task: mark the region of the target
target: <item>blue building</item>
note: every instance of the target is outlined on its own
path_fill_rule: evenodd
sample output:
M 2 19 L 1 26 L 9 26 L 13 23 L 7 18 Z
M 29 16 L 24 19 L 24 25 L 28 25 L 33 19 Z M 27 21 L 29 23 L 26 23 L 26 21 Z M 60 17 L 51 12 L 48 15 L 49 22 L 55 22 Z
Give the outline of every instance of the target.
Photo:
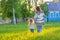
M 57 3 L 52 2 L 48 2 L 48 6 L 47 7 L 49 11 L 47 18 L 45 18 L 46 21 L 51 22 L 60 22 L 60 2 L 55 2 Z

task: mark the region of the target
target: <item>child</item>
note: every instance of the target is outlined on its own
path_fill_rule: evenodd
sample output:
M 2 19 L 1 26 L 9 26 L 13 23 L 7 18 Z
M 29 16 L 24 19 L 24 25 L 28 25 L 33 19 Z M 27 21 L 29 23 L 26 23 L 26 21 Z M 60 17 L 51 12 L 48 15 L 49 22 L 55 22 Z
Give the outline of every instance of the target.
M 33 32 L 34 32 L 34 19 L 30 18 L 28 21 L 29 23 L 30 31 Z

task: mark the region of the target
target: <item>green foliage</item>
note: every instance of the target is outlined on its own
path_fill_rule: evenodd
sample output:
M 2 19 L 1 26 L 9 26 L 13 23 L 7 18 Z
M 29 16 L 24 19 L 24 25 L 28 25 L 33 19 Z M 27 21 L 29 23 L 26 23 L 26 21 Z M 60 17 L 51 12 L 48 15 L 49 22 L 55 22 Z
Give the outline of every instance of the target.
M 25 2 L 21 4 L 20 9 L 20 14 L 23 19 L 26 18 L 34 16 L 33 15 L 32 11 L 30 9 L 29 5 Z
M 45 15 L 49 14 L 48 13 L 47 4 L 45 3 L 43 4 L 40 5 L 40 6 L 43 11 L 44 11 Z
M 26 12 L 28 11 L 27 8 L 27 4 L 26 3 L 22 3 L 20 7 L 20 11 L 21 15 L 22 18 L 26 18 L 28 13 Z
M 15 1 L 14 4 L 15 2 L 14 6 L 15 10 L 15 16 L 16 18 L 20 18 L 21 17 L 20 13 L 21 15 L 20 8 L 21 10 L 20 5 L 21 7 L 21 1 L 19 0 L 15 0 L 17 1 L 13 0 Z
M 18 18 L 19 16 L 20 11 L 19 13 L 19 11 L 20 7 L 19 9 L 20 4 L 17 2 L 20 2 L 20 0 L 14 0 L 14 4 L 13 3 L 13 1 L 11 0 L 9 0 L 5 1 L 7 0 L 2 0 L 1 4 L 2 10 L 3 16 L 2 14 L 3 19 L 7 17 L 10 18 L 12 18 L 13 17 L 12 8 L 14 5 L 15 12 L 16 17 L 15 15 L 15 17 Z
M 3 16 L 2 14 L 3 19 L 7 17 L 10 18 L 12 17 L 12 0 L 7 0 L 9 1 L 3 0 L 2 1 L 2 10 Z
M 15 11 L 14 9 L 15 13 L 14 11 L 15 14 L 15 17 L 18 18 L 22 18 L 22 19 L 30 17 L 33 17 L 34 13 L 30 10 L 30 3 L 28 3 L 24 0 L 25 1 L 21 0 L 14 0 L 14 4 L 13 5 L 13 0 L 9 0 L 5 1 L 7 0 L 2 0 L 2 5 L 1 3 L 2 7 L 2 11 L 3 15 L 2 16 L 4 20 L 6 17 L 7 17 L 11 19 L 13 16 L 13 12 L 12 7 L 14 6 Z

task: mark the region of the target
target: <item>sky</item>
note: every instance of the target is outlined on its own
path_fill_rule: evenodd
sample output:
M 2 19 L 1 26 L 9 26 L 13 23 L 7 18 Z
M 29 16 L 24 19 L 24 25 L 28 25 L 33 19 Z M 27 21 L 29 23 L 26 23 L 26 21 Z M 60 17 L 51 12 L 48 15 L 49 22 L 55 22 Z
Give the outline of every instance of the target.
M 44 2 L 47 1 L 54 1 L 52 0 L 43 0 Z
M 2 0 L 0 0 L 0 1 L 1 1 Z

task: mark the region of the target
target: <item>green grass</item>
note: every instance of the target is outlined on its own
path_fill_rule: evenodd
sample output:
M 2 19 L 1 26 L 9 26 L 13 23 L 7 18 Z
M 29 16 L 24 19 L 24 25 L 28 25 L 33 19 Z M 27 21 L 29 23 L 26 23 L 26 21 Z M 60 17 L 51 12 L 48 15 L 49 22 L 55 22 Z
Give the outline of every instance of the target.
M 25 23 L 18 23 L 17 25 L 13 25 L 13 24 L 2 24 L 0 25 L 0 38 L 1 40 L 12 40 L 16 38 L 20 38 L 20 36 L 22 36 L 24 38 L 24 37 L 27 37 L 28 39 L 27 40 L 60 40 L 60 22 L 48 22 L 44 24 L 44 26 L 43 26 L 43 32 L 39 34 L 39 33 L 37 33 L 35 34 L 33 33 L 33 35 L 35 35 L 38 34 L 37 36 L 32 36 L 32 37 L 31 36 L 32 34 L 29 32 L 27 30 L 29 30 L 28 23 L 25 22 Z M 11 36 L 8 36 L 8 35 L 11 35 Z M 19 39 L 19 40 L 22 40 L 22 39 Z M 25 32 L 26 30 L 27 32 Z M 21 35 L 20 33 L 22 33 Z M 16 39 L 16 40 L 18 40 L 18 39 Z M 30 38 L 29 35 L 30 35 Z M 10 39 L 10 38 L 12 38 Z M 35 28 L 36 28 L 36 27 Z M 18 32 L 18 33 L 17 32 Z M 17 34 L 16 33 L 17 33 Z M 30 33 L 30 34 L 29 33 Z M 13 34 L 13 35 L 12 35 Z M 7 35 L 7 36 L 6 35 Z M 28 37 L 29 37 L 29 38 Z M 9 38 L 9 39 L 8 38 Z
M 48 28 L 52 28 L 53 26 L 53 28 L 58 27 L 60 27 L 60 22 L 48 22 L 46 23 L 45 23 L 43 28 L 48 29 Z
M 28 30 L 28 26 L 27 23 L 19 23 L 15 25 L 11 24 L 0 24 L 0 33 L 6 33 L 17 32 L 22 32 Z
M 15 25 L 11 24 L 0 24 L 0 33 L 4 33 L 17 32 L 22 32 L 28 30 L 29 30 L 28 23 L 24 22 L 25 23 L 19 23 Z M 44 24 L 43 29 L 54 28 L 59 27 L 60 29 L 60 23 L 58 22 L 48 22 Z

